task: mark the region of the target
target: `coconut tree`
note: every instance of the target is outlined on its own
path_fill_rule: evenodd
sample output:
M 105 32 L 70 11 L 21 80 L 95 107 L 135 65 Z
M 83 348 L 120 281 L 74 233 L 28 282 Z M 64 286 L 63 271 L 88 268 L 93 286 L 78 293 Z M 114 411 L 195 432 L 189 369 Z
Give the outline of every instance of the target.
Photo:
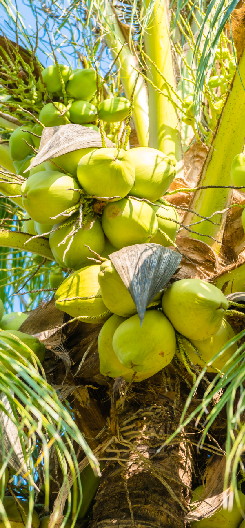
M 87 323 L 58 310 L 52 298 L 57 285 L 52 274 L 55 263 L 47 238 L 28 232 L 20 189 L 25 180 L 25 167 L 14 165 L 9 154 L 9 140 L 14 130 L 27 121 L 40 128 L 39 113 L 44 104 L 68 104 L 64 81 L 60 95 L 52 97 L 39 83 L 46 55 L 58 66 L 59 78 L 63 80 L 59 63 L 94 68 L 97 80 L 95 107 L 110 97 L 124 95 L 130 103 L 124 120 L 106 125 L 102 119 L 97 121 L 103 147 L 110 140 L 119 147 L 151 147 L 164 153 L 176 166 L 176 176 L 164 196 L 164 204 L 171 204 L 179 214 L 177 238 L 172 248 L 182 255 L 181 263 L 172 280 L 198 278 L 214 284 L 225 294 L 244 291 L 244 233 L 241 220 L 244 201 L 243 186 L 234 186 L 231 176 L 231 161 L 243 150 L 245 103 L 243 80 L 244 61 L 242 24 L 243 6 L 235 10 L 236 2 L 211 2 L 204 11 L 192 2 L 169 7 L 163 2 L 157 1 L 114 5 L 108 2 L 63 3 L 30 3 L 37 22 L 36 31 L 26 30 L 24 22 L 11 4 L 2 3 L 9 20 L 0 43 L 2 92 L 0 156 L 2 165 L 0 188 L 2 199 L 0 241 L 1 251 L 1 297 L 9 311 L 14 309 L 16 295 L 28 317 L 21 326 L 21 331 L 38 338 L 46 347 L 46 357 L 42 367 L 40 362 L 21 361 L 19 356 L 6 360 L 4 353 L 10 348 L 1 338 L 2 438 L 8 436 L 4 420 L 8 417 L 19 441 L 17 463 L 13 464 L 13 441 L 3 441 L 1 478 L 8 465 L 25 479 L 17 483 L 16 476 L 8 482 L 7 494 L 29 498 L 30 509 L 29 526 L 33 506 L 41 516 L 52 512 L 50 524 L 64 525 L 70 515 L 74 522 L 90 522 L 93 526 L 132 525 L 184 527 L 187 522 L 208 517 L 221 507 L 224 496 L 232 506 L 234 489 L 236 502 L 243 507 L 238 487 L 243 471 L 243 323 L 244 315 L 238 302 L 231 302 L 227 319 L 236 331 L 230 342 L 236 349 L 225 376 L 195 363 L 182 335 L 177 333 L 178 354 L 168 366 L 139 384 L 133 379 L 128 383 L 121 377 L 111 378 L 100 373 L 97 339 L 103 325 Z M 205 496 L 200 493 L 196 511 L 190 514 L 191 490 L 204 482 L 206 486 Z M 69 275 L 70 270 L 64 267 L 55 274 Z M 1 499 L 4 494 L 5 482 L 2 478 Z M 27 350 L 27 344 L 20 342 L 21 351 Z M 31 148 L 32 157 L 36 155 L 36 147 Z M 225 353 L 228 345 L 218 353 Z

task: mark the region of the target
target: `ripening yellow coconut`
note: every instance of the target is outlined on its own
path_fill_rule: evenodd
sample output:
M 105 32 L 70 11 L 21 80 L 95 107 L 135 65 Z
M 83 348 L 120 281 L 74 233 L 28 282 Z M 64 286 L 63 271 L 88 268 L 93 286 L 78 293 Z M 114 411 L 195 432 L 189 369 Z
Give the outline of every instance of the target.
M 129 292 L 115 268 L 111 261 L 108 260 L 101 264 L 100 268 L 100 272 L 98 276 L 99 282 L 101 288 L 102 298 L 104 303 L 111 312 L 123 317 L 128 317 L 137 313 L 136 306 Z M 154 300 L 159 300 L 160 303 L 161 293 L 158 293 Z
M 199 279 L 183 279 L 172 284 L 164 293 L 162 300 L 163 311 L 167 316 L 176 330 L 190 339 L 203 340 L 211 336 L 217 332 L 221 325 L 223 317 L 228 306 L 228 301 L 222 292 L 213 285 Z
M 234 499 L 233 507 L 231 511 L 221 508 L 217 511 L 210 517 L 203 519 L 199 521 L 195 521 L 191 523 L 191 528 L 240 528 L 240 524 L 243 518 L 239 507 Z M 200 500 L 200 497 L 204 491 L 204 486 L 198 486 L 193 493 L 193 498 L 191 502 Z M 239 496 L 241 504 L 241 507 L 244 511 L 245 505 L 245 498 L 244 494 L 240 491 L 238 491 Z
M 81 317 L 80 320 L 86 322 L 94 324 L 105 321 L 111 314 L 104 304 L 102 298 L 98 278 L 98 274 L 100 269 L 100 265 L 92 265 L 83 268 L 77 271 L 63 281 L 61 285 L 55 293 L 56 307 L 74 317 Z
M 142 372 L 149 371 L 153 368 L 159 371 L 170 363 L 175 353 L 176 343 L 174 329 L 164 314 L 156 310 L 149 310 L 145 314 L 142 327 L 140 325 L 140 320 L 138 315 L 134 315 L 122 323 L 114 333 L 113 342 L 113 348 L 119 360 L 126 368 L 130 368 L 137 372 Z
M 102 226 L 106 236 L 108 238 L 112 245 L 119 249 L 133 244 L 150 242 L 152 238 L 156 235 L 158 227 L 157 217 L 151 206 L 144 202 L 140 202 L 132 198 L 126 198 L 112 203 L 108 203 L 105 208 L 102 215 Z
M 29 509 L 29 502 L 18 497 L 18 500 L 22 507 L 20 507 L 13 496 L 5 496 L 3 499 L 3 505 L 5 509 L 11 528 L 25 528 L 27 520 Z M 40 522 L 39 516 L 35 510 L 33 510 L 32 517 L 31 528 L 39 528 Z M 0 528 L 5 528 L 5 524 L 3 520 L 2 516 L 0 516 Z

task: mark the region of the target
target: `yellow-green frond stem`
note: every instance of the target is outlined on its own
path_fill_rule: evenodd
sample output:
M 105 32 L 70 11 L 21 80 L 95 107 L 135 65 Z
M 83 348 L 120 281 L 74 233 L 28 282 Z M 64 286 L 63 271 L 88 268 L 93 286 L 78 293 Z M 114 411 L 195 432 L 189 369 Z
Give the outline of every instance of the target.
M 115 57 L 119 54 L 117 62 L 118 66 L 120 66 L 120 76 L 127 99 L 128 97 L 129 100 L 133 91 L 138 74 L 136 70 L 139 66 L 137 58 L 130 50 L 128 45 L 125 40 L 118 23 L 117 18 L 108 1 L 107 3 L 105 17 L 108 21 L 107 34 L 106 32 L 105 39 L 112 52 L 113 56 Z M 143 79 L 139 76 L 134 94 L 134 102 L 133 117 L 137 133 L 140 146 L 148 146 L 149 123 L 148 104 L 148 98 L 146 86 Z
M 158 69 L 167 80 L 169 84 L 175 89 L 175 82 L 167 17 L 165 0 L 156 0 L 144 36 L 145 49 L 146 53 L 157 67 L 155 68 L 148 61 L 148 70 L 147 75 L 150 81 L 158 88 L 172 98 L 172 94 L 169 87 L 164 81 L 162 77 L 157 70 Z M 174 157 L 178 161 L 182 158 L 182 153 L 177 112 L 176 108 L 168 97 L 165 97 L 154 89 L 151 83 L 148 84 L 149 98 L 149 146 L 160 150 L 173 159 Z M 147 0 L 146 7 L 149 8 L 150 0 Z
M 228 186 L 232 185 L 231 174 L 231 165 L 235 156 L 242 151 L 244 140 L 245 98 L 245 91 L 243 86 L 241 80 L 245 78 L 245 54 L 244 52 L 239 65 L 239 73 L 236 73 L 233 84 L 222 113 L 218 127 L 202 172 L 201 178 L 199 182 L 199 186 Z M 214 188 L 208 189 L 204 189 L 196 191 L 192 202 L 189 208 L 204 217 L 208 217 L 218 211 L 212 218 L 213 223 L 206 221 L 194 228 L 198 234 L 194 234 L 188 233 L 190 237 L 202 240 L 210 246 L 218 253 L 220 249 L 220 245 L 222 241 L 227 212 L 223 213 L 221 212 L 229 206 L 232 190 L 228 188 Z M 198 221 L 197 215 L 193 213 L 187 213 L 183 223 L 189 226 Z M 207 237 L 212 237 L 216 240 L 213 240 Z
M 34 253 L 50 260 L 55 260 L 49 246 L 49 243 L 47 239 L 41 237 L 37 238 L 32 237 L 32 239 L 29 234 L 0 229 L 0 246 L 5 247 L 14 248 Z

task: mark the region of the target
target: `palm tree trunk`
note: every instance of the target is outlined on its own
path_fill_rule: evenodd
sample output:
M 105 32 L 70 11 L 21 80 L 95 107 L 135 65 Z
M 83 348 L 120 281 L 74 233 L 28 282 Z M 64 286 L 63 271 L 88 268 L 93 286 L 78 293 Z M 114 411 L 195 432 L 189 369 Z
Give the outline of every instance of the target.
M 148 527 L 160 526 L 181 528 L 185 526 L 185 513 L 189 510 L 187 506 L 192 479 L 192 451 L 188 442 L 188 435 L 179 438 L 172 444 L 158 452 L 163 443 L 177 427 L 187 392 L 187 386 L 183 384 L 180 391 L 179 377 L 171 367 L 166 374 L 166 369 L 148 380 L 139 384 L 135 383 L 128 388 L 122 378 L 117 378 L 111 390 L 111 401 L 110 426 L 106 432 L 108 438 L 111 442 L 99 458 L 105 465 L 93 512 L 92 528 L 108 528 L 116 524 L 125 527 L 138 524 Z

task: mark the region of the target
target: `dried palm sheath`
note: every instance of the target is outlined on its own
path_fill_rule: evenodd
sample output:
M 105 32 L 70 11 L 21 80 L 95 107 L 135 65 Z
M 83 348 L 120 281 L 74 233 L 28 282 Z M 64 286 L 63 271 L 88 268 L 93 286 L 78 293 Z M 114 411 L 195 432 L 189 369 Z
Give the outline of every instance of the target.
M 125 247 L 109 256 L 113 264 L 128 290 L 136 306 L 140 321 L 142 326 L 146 308 L 156 295 L 160 292 L 170 279 L 179 265 L 182 258 L 180 254 L 170 249 L 154 243 L 146 243 L 144 244 L 136 244 L 132 246 Z
M 83 148 L 98 148 L 102 147 L 102 139 L 100 133 L 94 130 L 78 124 L 69 124 L 67 125 L 63 125 L 51 127 L 45 127 L 42 133 L 40 145 L 38 153 L 32 161 L 27 170 L 29 170 L 48 160 L 73 151 Z M 105 143 L 106 147 L 113 147 L 114 145 L 109 139 L 105 138 Z

